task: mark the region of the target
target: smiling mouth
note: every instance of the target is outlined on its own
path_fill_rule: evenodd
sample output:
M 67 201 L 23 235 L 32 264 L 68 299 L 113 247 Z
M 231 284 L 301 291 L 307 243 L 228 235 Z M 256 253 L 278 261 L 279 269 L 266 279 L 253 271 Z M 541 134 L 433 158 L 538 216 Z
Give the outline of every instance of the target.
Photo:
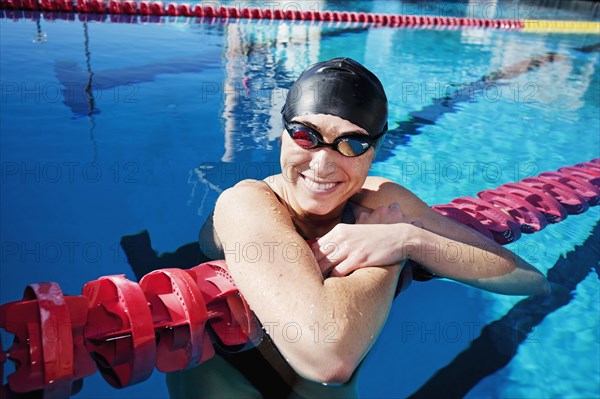
M 300 177 L 303 181 L 311 190 L 316 191 L 327 191 L 332 189 L 341 183 L 337 182 L 321 182 L 315 181 L 312 179 L 306 176 L 301 174 Z

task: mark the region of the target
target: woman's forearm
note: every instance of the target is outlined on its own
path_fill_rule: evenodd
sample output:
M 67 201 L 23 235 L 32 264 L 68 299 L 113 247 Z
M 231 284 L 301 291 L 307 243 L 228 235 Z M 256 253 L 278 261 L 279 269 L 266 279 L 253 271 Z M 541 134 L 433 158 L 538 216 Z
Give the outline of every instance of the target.
M 326 278 L 321 285 L 305 288 L 306 297 L 311 299 L 309 303 L 304 302 L 294 309 L 285 312 L 286 316 L 276 317 L 274 322 L 263 322 L 282 353 L 298 373 L 309 380 L 331 383 L 342 383 L 348 380 L 377 337 L 387 318 L 391 305 L 399 273 L 399 266 L 392 267 L 375 267 L 360 269 L 348 276 Z
M 480 241 L 469 243 L 456 241 L 414 226 L 406 225 L 397 227 L 404 230 L 401 237 L 410 237 L 398 243 L 402 252 L 434 274 L 461 282 L 493 292 L 512 295 L 535 295 L 546 294 L 550 293 L 550 287 L 544 276 L 535 268 L 513 253 L 493 242 Z
M 324 280 L 324 287 L 331 300 L 332 309 L 338 312 L 336 319 L 339 324 L 339 348 L 344 363 L 351 365 L 351 372 L 353 371 L 375 341 L 387 318 L 393 299 L 400 272 L 400 266 L 393 266 L 389 267 L 374 267 L 359 269 L 344 277 L 332 277 Z

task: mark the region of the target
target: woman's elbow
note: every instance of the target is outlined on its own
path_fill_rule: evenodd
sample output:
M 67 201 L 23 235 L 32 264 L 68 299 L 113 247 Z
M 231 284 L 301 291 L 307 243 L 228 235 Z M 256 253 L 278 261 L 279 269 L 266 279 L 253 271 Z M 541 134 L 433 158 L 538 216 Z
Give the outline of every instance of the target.
M 551 286 L 547 279 L 543 276 L 540 276 L 539 281 L 531 288 L 533 288 L 533 292 L 528 295 L 542 296 L 546 296 L 550 295 L 552 291 Z
M 516 292 L 512 293 L 514 295 L 537 296 L 546 296 L 551 294 L 551 286 L 544 274 L 539 270 L 521 259 L 517 259 L 514 270 L 503 277 L 499 279 L 504 281 L 510 292 L 510 287 L 513 286 Z
M 511 273 L 501 276 L 491 278 L 475 280 L 462 280 L 462 282 L 494 293 L 506 295 L 529 296 L 538 296 L 549 295 L 551 292 L 551 287 L 545 276 L 538 272 L 533 273 L 524 271 L 520 269 L 516 269 Z
M 516 275 L 513 283 L 508 282 L 505 286 L 506 292 L 500 292 L 510 295 L 535 296 L 546 296 L 551 294 L 551 287 L 545 276 L 540 273 L 536 273 L 535 275 L 523 276 Z
M 317 382 L 329 384 L 342 384 L 348 381 L 352 376 L 362 357 L 355 349 L 356 345 L 352 345 L 353 349 L 348 350 L 343 348 L 349 346 L 341 344 L 342 340 L 337 342 L 320 343 L 312 346 L 308 351 L 304 352 L 304 360 L 295 364 L 296 371 L 305 378 Z
M 351 360 L 340 357 L 331 357 L 325 361 L 321 361 L 319 365 L 314 368 L 312 374 L 306 377 L 312 380 L 317 381 L 321 383 L 335 385 L 345 383 L 350 380 L 357 365 Z
M 523 270 L 518 268 L 515 272 L 515 277 L 519 278 L 526 282 L 524 287 L 526 292 L 522 295 L 535 296 L 546 296 L 551 294 L 551 286 L 546 277 L 537 269 L 530 266 L 530 268 Z

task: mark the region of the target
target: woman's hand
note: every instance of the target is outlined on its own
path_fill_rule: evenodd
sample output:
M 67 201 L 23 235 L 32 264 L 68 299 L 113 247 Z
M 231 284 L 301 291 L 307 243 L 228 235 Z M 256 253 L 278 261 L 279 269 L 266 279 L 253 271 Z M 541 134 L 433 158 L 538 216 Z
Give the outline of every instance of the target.
M 345 276 L 362 267 L 394 265 L 401 263 L 408 255 L 407 251 L 411 248 L 402 237 L 410 238 L 412 228 L 422 226 L 419 221 L 410 219 L 403 213 L 396 202 L 387 207 L 379 207 L 372 211 L 365 208 L 360 214 L 355 225 L 339 224 L 324 236 L 318 239 L 311 247 L 322 273 L 326 274 L 331 270 L 331 276 L 338 277 Z

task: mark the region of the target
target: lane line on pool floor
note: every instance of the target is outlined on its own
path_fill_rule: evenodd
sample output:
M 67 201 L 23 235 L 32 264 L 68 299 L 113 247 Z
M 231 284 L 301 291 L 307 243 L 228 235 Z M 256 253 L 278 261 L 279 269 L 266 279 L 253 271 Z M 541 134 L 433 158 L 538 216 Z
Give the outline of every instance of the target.
M 499 86 L 508 85 L 499 81 L 515 78 L 524 74 L 535 71 L 548 64 L 566 60 L 568 57 L 552 52 L 548 52 L 539 56 L 533 56 L 496 71 L 491 72 L 476 81 L 457 85 L 458 89 L 453 91 L 447 90 L 445 96 L 434 98 L 431 103 L 418 110 L 409 112 L 407 120 L 395 122 L 399 125 L 389 131 L 375 161 L 381 162 L 393 156 L 392 150 L 399 145 L 406 145 L 412 136 L 420 134 L 423 127 L 430 125 L 435 125 L 438 119 L 447 113 L 454 113 L 458 104 L 475 102 L 476 98 L 482 96 L 491 88 L 497 89 Z

